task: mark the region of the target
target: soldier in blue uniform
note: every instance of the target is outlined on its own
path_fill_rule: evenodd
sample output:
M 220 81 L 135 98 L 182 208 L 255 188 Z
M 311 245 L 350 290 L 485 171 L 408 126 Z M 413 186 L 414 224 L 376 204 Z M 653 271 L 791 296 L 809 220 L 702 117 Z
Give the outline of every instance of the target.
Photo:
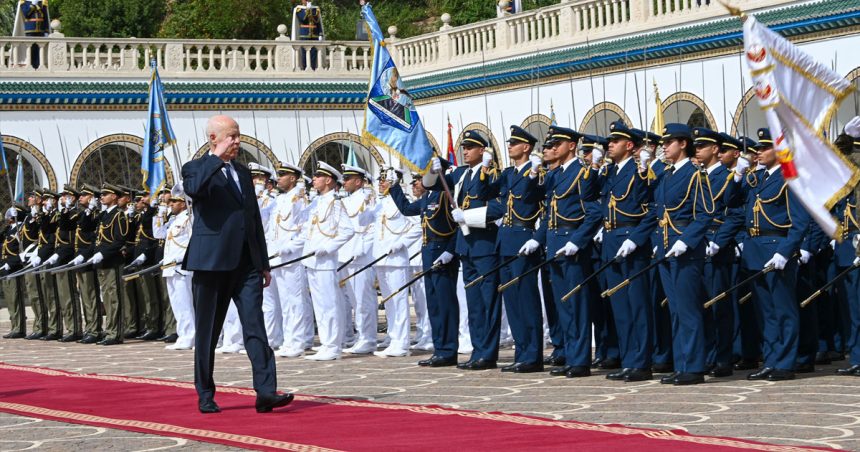
M 604 227 L 602 257 L 603 262 L 614 261 L 606 270 L 607 287 L 612 288 L 647 266 L 651 257 L 650 237 L 656 225 L 653 215 L 648 215 L 649 189 L 649 178 L 647 173 L 640 172 L 633 154 L 642 144 L 642 136 L 637 134 L 622 121 L 616 121 L 610 125 L 608 156 L 612 161 L 600 179 L 601 217 Z M 621 358 L 621 370 L 607 375 L 608 379 L 622 381 L 639 381 L 651 379 L 653 320 L 648 278 L 642 277 L 631 281 L 629 285 L 609 296 L 615 321 Z
M 295 7 L 293 13 L 293 34 L 292 39 L 302 41 L 320 41 L 324 39 L 324 33 L 320 7 L 312 5 L 311 1 L 307 0 L 302 0 L 302 4 Z M 303 70 L 308 67 L 308 58 L 310 61 L 310 69 L 316 70 L 318 63 L 318 50 L 313 47 L 301 47 L 299 50 L 299 67 Z
M 667 298 L 672 319 L 674 373 L 660 379 L 662 384 L 686 385 L 703 383 L 706 369 L 705 353 L 704 311 L 703 306 L 704 288 L 701 283 L 707 242 L 705 236 L 708 228 L 712 225 L 714 213 L 713 197 L 707 175 L 689 159 L 695 154 L 691 129 L 685 124 L 667 124 L 664 129 L 663 140 L 666 159 L 671 163 L 654 192 L 654 213 L 659 220 L 659 226 L 662 233 L 662 243 L 657 244 L 656 259 L 667 258 L 660 265 L 660 275 Z
M 730 209 L 735 209 L 741 206 L 739 192 L 732 170 L 723 165 L 719 158 L 719 152 L 722 147 L 738 149 L 740 142 L 732 137 L 706 128 L 696 128 L 694 143 L 696 159 L 706 172 L 713 200 L 714 212 L 713 222 L 708 227 L 706 234 L 707 243 L 704 270 L 704 279 L 705 293 L 708 299 L 712 298 L 733 286 L 732 273 L 732 265 L 735 258 L 734 234 L 737 229 L 737 210 L 731 210 L 735 215 L 729 219 Z M 705 311 L 706 366 L 710 375 L 714 377 L 727 377 L 733 374 L 734 309 L 730 298 L 713 305 Z
M 758 130 L 759 146 L 759 161 L 767 169 L 756 174 L 755 187 L 748 190 L 745 206 L 745 224 L 749 235 L 743 246 L 743 266 L 753 273 L 772 266 L 775 270 L 753 281 L 753 300 L 762 323 L 764 366 L 746 377 L 751 380 L 763 380 L 776 381 L 793 379 L 798 347 L 799 323 L 798 301 L 796 297 L 798 262 L 797 256 L 808 228 L 809 217 L 795 196 L 789 190 L 774 149 L 770 129 L 764 128 Z
M 844 307 L 848 312 L 850 320 L 850 326 L 846 344 L 846 350 L 850 356 L 849 366 L 838 369 L 836 374 L 846 376 L 860 376 L 860 271 L 855 269 L 838 281 L 835 292 L 839 307 Z M 856 254 L 857 241 L 860 236 L 860 211 L 856 195 L 852 192 L 837 203 L 833 210 L 834 215 L 840 222 L 842 236 L 840 241 L 834 246 L 834 269 L 837 274 L 852 266 L 860 266 L 860 258 Z M 849 155 L 860 148 L 860 137 L 853 137 L 847 134 L 842 134 L 836 141 L 836 145 L 843 154 Z
M 423 247 L 422 252 L 423 270 L 429 270 L 435 265 L 440 266 L 423 277 L 435 353 L 429 358 L 418 363 L 420 366 L 429 367 L 453 366 L 457 364 L 459 310 L 456 291 L 459 263 L 455 253 L 456 233 L 456 224 L 450 214 L 451 206 L 446 194 L 441 191 L 428 191 L 412 203 L 408 200 L 399 184 L 392 184 L 389 193 L 402 215 L 421 217 Z M 421 183 L 420 179 L 412 183 Z
M 470 335 L 473 349 L 470 359 L 457 365 L 459 369 L 478 370 L 495 368 L 498 356 L 501 314 L 501 302 L 498 290 L 499 278 L 498 273 L 487 274 L 500 263 L 496 250 L 496 240 L 498 228 L 494 222 L 486 222 L 481 207 L 486 207 L 487 203 L 498 196 L 496 180 L 497 174 L 490 168 L 494 157 L 486 149 L 489 143 L 477 130 L 466 130 L 462 139 L 464 165 L 447 174 L 441 176 L 441 159 L 432 159 L 433 171 L 423 177 L 424 186 L 432 190 L 443 190 L 443 185 L 438 179 L 445 176 L 447 184 L 453 191 L 452 195 L 456 198 L 458 207 L 452 211 L 452 217 L 460 226 L 456 241 L 456 251 L 461 261 L 464 281 L 472 281 L 483 275 L 487 275 L 480 283 L 466 289 Z
M 508 152 L 514 165 L 503 170 L 496 183 L 500 197 L 489 202 L 486 209 L 486 222 L 501 221 L 496 243 L 496 250 L 504 262 L 515 256 L 521 256 L 502 268 L 499 273 L 501 281 L 510 281 L 540 264 L 543 259 L 542 247 L 534 238 L 536 224 L 541 213 L 545 193 L 542 184 L 542 158 L 530 154 L 538 139 L 519 126 L 511 126 Z M 533 272 L 519 280 L 503 293 L 503 300 L 515 345 L 514 364 L 501 368 L 502 372 L 526 373 L 543 371 L 543 327 L 537 273 Z
M 539 271 L 539 275 L 541 287 L 543 308 L 546 316 L 546 324 L 550 341 L 553 348 L 549 355 L 545 356 L 543 362 L 545 366 L 564 366 L 566 363 L 564 355 L 564 334 L 559 324 L 558 313 L 555 302 L 548 268 L 544 268 Z M 556 171 L 560 165 L 558 161 L 557 152 L 553 149 L 551 136 L 547 134 L 542 145 L 543 151 L 543 159 L 546 170 L 544 178 L 548 177 L 550 173 Z M 540 218 L 540 223 L 547 222 L 546 200 L 544 198 L 542 212 Z
M 554 297 L 564 338 L 565 366 L 551 369 L 550 375 L 572 378 L 589 376 L 591 361 L 591 327 L 589 290 L 581 290 L 565 301 L 560 300 L 564 295 L 590 275 L 592 270 L 591 241 L 601 225 L 596 203 L 599 193 L 597 171 L 576 158 L 575 149 L 581 135 L 572 129 L 553 126 L 549 131 L 553 150 L 558 153 L 559 167 L 545 177 L 547 215 L 535 237 L 538 242 L 546 244 L 547 256 L 556 258 L 549 266 Z
M 48 35 L 50 31 L 50 20 L 47 2 L 40 0 L 33 2 L 29 0 L 20 0 L 18 4 L 20 19 L 23 23 L 23 31 L 25 36 L 30 37 L 44 37 Z M 33 44 L 30 49 L 30 61 L 33 68 L 38 68 L 40 65 L 40 53 L 38 44 Z
M 590 300 L 592 304 L 590 308 L 595 342 L 594 346 L 595 350 L 594 358 L 591 364 L 591 369 L 613 370 L 621 367 L 621 363 L 617 332 L 611 304 L 599 296 L 608 287 L 605 273 L 600 275 L 589 283 L 587 289 L 590 293 Z M 581 139 L 580 150 L 580 158 L 587 164 L 598 170 L 603 163 L 603 151 L 608 145 L 608 140 L 603 137 L 585 134 Z M 594 245 L 592 249 L 593 266 L 595 271 L 601 261 L 603 236 L 604 230 L 600 229 L 594 238 Z M 598 204 L 602 201 L 598 198 Z

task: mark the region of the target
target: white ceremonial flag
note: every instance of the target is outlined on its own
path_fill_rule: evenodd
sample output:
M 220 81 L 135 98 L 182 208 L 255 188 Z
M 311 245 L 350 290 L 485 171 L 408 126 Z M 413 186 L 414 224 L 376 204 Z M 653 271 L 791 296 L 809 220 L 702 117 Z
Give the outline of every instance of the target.
M 810 214 L 829 236 L 840 238 L 839 224 L 830 213 L 830 209 L 853 189 L 860 179 L 860 171 L 832 145 L 825 132 L 840 103 L 853 91 L 853 85 L 843 77 L 821 64 L 779 35 L 749 16 L 744 18 L 744 40 L 746 59 L 753 79 L 756 95 L 767 119 L 784 175 L 790 188 Z

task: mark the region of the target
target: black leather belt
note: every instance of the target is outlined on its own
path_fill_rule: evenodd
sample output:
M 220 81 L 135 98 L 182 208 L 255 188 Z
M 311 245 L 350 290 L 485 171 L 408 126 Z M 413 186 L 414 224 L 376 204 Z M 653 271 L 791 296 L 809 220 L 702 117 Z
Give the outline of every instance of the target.
M 676 227 L 677 228 L 681 227 L 685 227 L 689 226 L 690 222 L 691 221 L 683 220 L 678 220 L 676 221 L 672 221 L 672 225 Z
M 749 229 L 748 232 L 751 237 L 759 237 L 757 236 L 766 237 L 787 237 L 788 231 L 773 230 L 769 230 L 763 231 L 753 229 Z
M 451 238 L 449 237 L 442 237 L 434 235 L 428 235 L 426 239 L 427 242 L 446 242 Z
M 614 222 L 614 224 L 608 221 L 604 221 L 605 229 L 609 230 L 621 228 L 631 227 L 635 227 L 639 225 L 639 221 L 618 221 Z
M 534 230 L 535 228 L 536 221 L 523 221 L 515 218 L 510 220 L 508 226 L 516 226 Z
M 582 223 L 582 219 L 577 221 L 557 221 L 555 225 L 555 229 L 575 229 L 579 227 Z

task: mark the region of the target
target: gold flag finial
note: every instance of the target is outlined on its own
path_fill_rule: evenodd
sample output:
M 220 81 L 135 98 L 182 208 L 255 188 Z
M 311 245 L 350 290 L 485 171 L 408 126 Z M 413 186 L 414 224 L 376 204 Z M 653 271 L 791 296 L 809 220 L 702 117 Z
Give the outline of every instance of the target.
M 740 8 L 730 5 L 727 1 L 723 0 L 718 0 L 729 12 L 731 15 L 742 18 L 742 19 L 746 17 L 746 15 Z

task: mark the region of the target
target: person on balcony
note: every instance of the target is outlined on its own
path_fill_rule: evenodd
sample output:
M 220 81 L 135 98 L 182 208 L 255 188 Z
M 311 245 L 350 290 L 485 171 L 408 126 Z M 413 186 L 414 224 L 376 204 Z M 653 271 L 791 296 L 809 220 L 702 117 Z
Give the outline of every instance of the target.
M 13 32 L 13 36 L 40 37 L 46 37 L 50 32 L 50 20 L 47 2 L 40 0 L 20 0 L 16 12 L 16 17 Z M 33 44 L 30 48 L 30 63 L 33 68 L 40 68 L 40 51 L 38 44 Z M 18 47 L 17 61 L 19 66 L 25 66 L 27 63 L 27 47 L 22 45 Z
M 302 0 L 301 5 L 297 5 L 293 11 L 292 39 L 302 41 L 320 41 L 324 40 L 324 34 L 321 11 L 320 7 L 314 6 L 309 0 Z M 302 71 L 308 68 L 308 59 L 309 61 L 311 70 L 316 70 L 318 63 L 318 50 L 314 47 L 298 47 L 299 59 L 299 67 Z

